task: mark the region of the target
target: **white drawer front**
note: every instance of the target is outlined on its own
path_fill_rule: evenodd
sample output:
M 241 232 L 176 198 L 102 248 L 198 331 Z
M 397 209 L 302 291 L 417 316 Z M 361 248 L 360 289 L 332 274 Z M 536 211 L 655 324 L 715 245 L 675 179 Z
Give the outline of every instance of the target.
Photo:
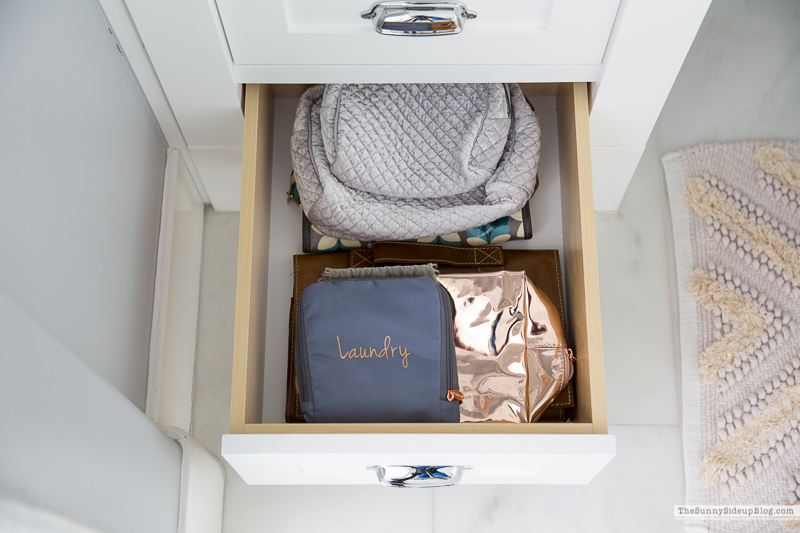
M 596 79 L 620 2 L 616 0 L 550 0 L 539 2 L 516 0 L 464 0 L 464 5 L 478 17 L 467 21 L 463 32 L 457 35 L 418 37 L 378 35 L 371 22 L 359 16 L 373 6 L 371 0 L 288 0 L 269 2 L 258 0 L 216 0 L 235 71 L 238 82 L 308 83 L 313 82 L 394 82 L 459 81 L 489 81 L 496 76 L 501 81 L 592 81 Z
M 368 467 L 389 465 L 434 466 L 454 465 L 466 467 L 460 484 L 587 484 L 616 454 L 615 436 L 611 435 L 536 435 L 331 434 L 310 435 L 277 434 L 273 435 L 223 435 L 222 455 L 248 485 L 346 485 L 379 483 L 376 474 Z

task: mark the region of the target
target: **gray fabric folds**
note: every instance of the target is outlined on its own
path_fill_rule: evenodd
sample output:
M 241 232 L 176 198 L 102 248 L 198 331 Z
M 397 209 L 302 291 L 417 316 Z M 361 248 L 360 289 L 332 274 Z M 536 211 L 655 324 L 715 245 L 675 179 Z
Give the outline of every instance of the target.
M 298 190 L 308 219 L 326 235 L 352 240 L 415 239 L 467 230 L 507 216 L 521 209 L 535 190 L 540 142 L 539 122 L 517 84 L 356 84 L 316 86 L 305 92 L 298 107 L 291 143 L 292 157 Z

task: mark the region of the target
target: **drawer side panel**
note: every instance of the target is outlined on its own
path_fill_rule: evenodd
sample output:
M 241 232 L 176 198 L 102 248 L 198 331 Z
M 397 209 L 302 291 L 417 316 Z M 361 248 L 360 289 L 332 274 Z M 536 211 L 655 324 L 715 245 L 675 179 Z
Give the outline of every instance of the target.
M 557 99 L 559 122 L 559 145 L 562 197 L 562 212 L 568 308 L 568 325 L 576 358 L 575 385 L 577 399 L 575 422 L 592 422 L 595 433 L 607 433 L 607 428 L 600 314 L 599 285 L 590 152 L 588 86 L 584 83 L 565 84 L 560 87 Z
M 243 433 L 245 424 L 261 422 L 263 395 L 263 371 L 266 329 L 266 307 L 268 273 L 272 154 L 272 143 L 274 103 L 271 85 L 247 85 L 245 93 L 245 124 L 243 161 L 242 194 L 240 217 L 234 338 L 230 429 L 232 433 Z

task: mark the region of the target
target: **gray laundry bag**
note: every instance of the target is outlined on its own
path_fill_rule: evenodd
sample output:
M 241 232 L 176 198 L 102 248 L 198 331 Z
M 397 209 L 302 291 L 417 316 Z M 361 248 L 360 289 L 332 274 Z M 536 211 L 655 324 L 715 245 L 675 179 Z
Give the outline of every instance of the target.
M 537 117 L 517 84 L 339 84 L 314 86 L 303 94 L 297 110 L 291 142 L 292 159 L 298 191 L 307 217 L 324 234 L 348 240 L 417 239 L 467 230 L 515 213 L 524 206 L 538 186 L 537 170 L 540 147 L 540 131 Z
M 305 421 L 312 423 L 430 423 L 459 421 L 459 402 L 464 397 L 459 391 L 453 328 L 452 302 L 448 292 L 432 277 L 416 275 L 405 277 L 374 277 L 370 272 L 385 272 L 387 268 L 338 270 L 346 275 L 364 272 L 365 277 L 324 279 L 307 287 L 301 295 L 298 308 L 295 360 L 298 390 Z M 326 275 L 337 273 L 327 269 Z

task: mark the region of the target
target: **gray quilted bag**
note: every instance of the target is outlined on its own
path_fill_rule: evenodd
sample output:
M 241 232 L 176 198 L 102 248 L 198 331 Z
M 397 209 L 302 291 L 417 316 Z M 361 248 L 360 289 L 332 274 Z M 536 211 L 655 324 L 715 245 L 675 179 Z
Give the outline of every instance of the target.
M 517 84 L 341 84 L 313 86 L 303 94 L 298 107 L 291 142 L 292 157 L 297 186 L 307 218 L 324 234 L 351 240 L 416 239 L 468 230 L 520 211 L 536 189 L 540 138 L 538 119 Z

